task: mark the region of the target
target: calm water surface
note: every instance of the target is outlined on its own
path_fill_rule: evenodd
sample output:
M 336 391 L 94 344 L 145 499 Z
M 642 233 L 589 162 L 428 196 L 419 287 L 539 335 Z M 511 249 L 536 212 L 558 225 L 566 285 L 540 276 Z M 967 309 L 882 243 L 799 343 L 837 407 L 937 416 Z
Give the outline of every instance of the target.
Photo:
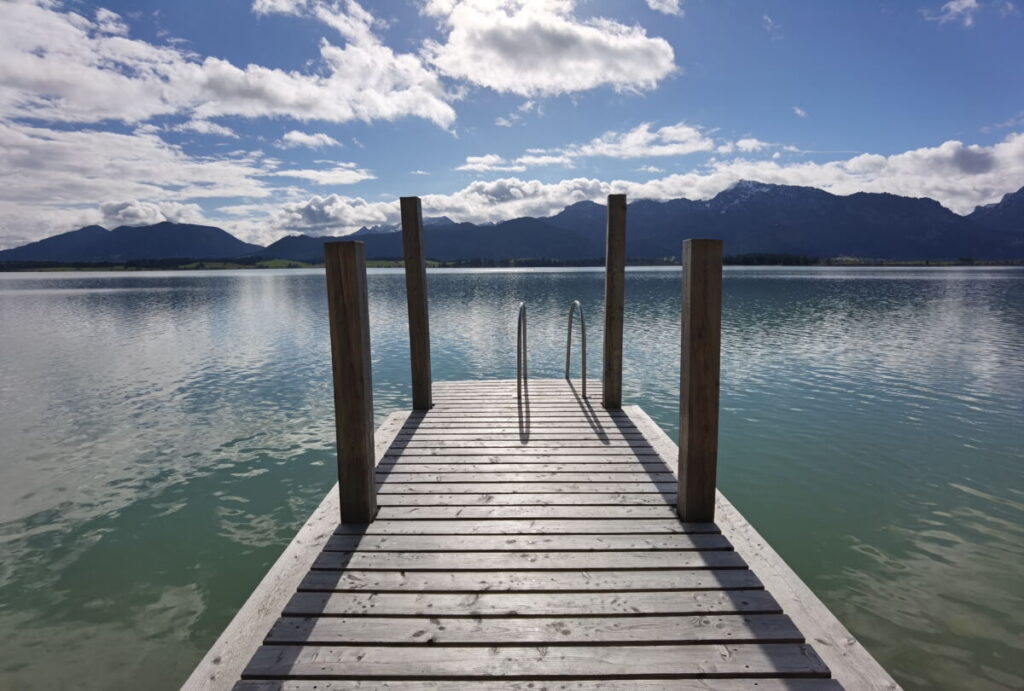
M 333 481 L 333 415 L 323 274 L 317 270 L 104 274 L 0 274 L 0 687 L 7 689 L 177 688 Z M 855 634 L 908 689 L 1007 689 L 1024 687 L 1024 276 L 1018 269 L 736 269 L 726 271 L 724 299 L 720 485 L 733 501 Z M 591 377 L 600 376 L 602 273 L 585 271 L 446 271 L 429 275 L 435 380 L 514 376 L 515 303 L 524 298 L 530 305 L 531 375 L 560 376 L 567 305 L 580 298 L 587 313 Z M 624 399 L 641 405 L 674 436 L 678 429 L 679 269 L 632 271 L 628 274 Z M 404 283 L 401 273 L 380 269 L 369 277 L 377 416 L 410 406 Z

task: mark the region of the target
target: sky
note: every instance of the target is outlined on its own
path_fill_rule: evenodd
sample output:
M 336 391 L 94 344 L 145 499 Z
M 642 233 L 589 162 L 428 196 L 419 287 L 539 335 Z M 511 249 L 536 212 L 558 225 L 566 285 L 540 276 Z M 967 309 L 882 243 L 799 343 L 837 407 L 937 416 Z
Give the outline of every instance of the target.
M 865 190 L 931 198 L 962 215 L 1024 186 L 1024 8 L 1008 0 L 856 0 L 820 2 L 805 0 L 163 0 L 0 0 L 0 249 L 95 223 L 109 228 L 168 220 L 221 226 L 246 241 L 267 244 L 287 234 L 338 235 L 399 220 L 398 196 L 421 196 L 425 215 L 479 223 L 556 213 L 569 204 L 624 192 L 632 199 L 708 199 L 740 179 L 813 186 L 841 195 Z

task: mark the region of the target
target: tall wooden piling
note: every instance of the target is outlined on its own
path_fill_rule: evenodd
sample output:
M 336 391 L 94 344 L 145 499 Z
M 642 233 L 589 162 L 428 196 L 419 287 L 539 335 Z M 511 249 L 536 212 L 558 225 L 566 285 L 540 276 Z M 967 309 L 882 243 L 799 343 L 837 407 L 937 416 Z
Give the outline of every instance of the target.
M 708 239 L 690 239 L 683 243 L 680 429 L 677 506 L 681 520 L 689 522 L 709 522 L 714 521 L 717 461 L 719 400 L 722 270 L 722 241 Z
M 342 523 L 370 523 L 376 514 L 375 455 L 370 340 L 366 275 L 365 247 L 363 242 L 330 242 L 324 245 L 327 286 L 329 325 L 331 339 L 341 518 Z
M 626 194 L 608 195 L 607 210 L 608 217 L 607 226 L 606 255 L 604 343 L 603 351 L 602 404 L 605 408 L 618 409 L 622 404 L 622 373 L 626 242 Z
M 413 400 L 413 408 L 417 410 L 429 410 L 432 406 L 432 381 L 430 355 L 429 322 L 426 283 L 426 266 L 423 248 L 423 229 L 421 203 L 419 197 L 402 197 L 400 201 L 407 299 Z

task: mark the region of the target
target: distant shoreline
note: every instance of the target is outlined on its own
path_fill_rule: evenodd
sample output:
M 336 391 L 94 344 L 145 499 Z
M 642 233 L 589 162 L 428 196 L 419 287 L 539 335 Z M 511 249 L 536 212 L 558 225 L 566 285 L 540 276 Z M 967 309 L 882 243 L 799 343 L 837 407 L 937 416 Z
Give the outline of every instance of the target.
M 324 264 L 281 259 L 263 260 L 213 260 L 168 259 L 164 260 L 133 260 L 119 263 L 111 262 L 0 262 L 0 272 L 18 272 L 163 271 L 293 269 L 322 268 Z M 724 257 L 723 263 L 727 266 L 834 267 L 917 267 L 1024 266 L 1024 259 L 992 260 L 977 260 L 972 258 L 900 260 L 851 257 L 823 258 L 785 254 L 743 254 Z M 427 260 L 428 268 L 554 268 L 599 267 L 604 265 L 604 259 L 568 260 L 521 258 L 500 260 L 482 259 L 447 261 Z M 679 266 L 678 257 L 661 258 L 639 258 L 626 261 L 629 266 L 653 267 L 662 266 Z M 368 259 L 367 268 L 401 268 L 405 265 L 401 259 Z

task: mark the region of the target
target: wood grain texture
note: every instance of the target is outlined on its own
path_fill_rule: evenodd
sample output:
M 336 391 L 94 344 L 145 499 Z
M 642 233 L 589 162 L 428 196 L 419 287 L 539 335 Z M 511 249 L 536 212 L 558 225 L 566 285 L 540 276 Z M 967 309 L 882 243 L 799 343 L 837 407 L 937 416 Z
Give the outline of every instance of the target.
M 490 535 L 334 535 L 326 542 L 325 551 L 449 552 L 566 551 L 647 551 L 670 550 L 726 550 L 732 547 L 720 534 L 658 534 L 650 535 L 632 534 L 628 535 L 528 535 L 524 536 Z
M 401 197 L 400 202 L 404 263 L 407 299 L 413 407 L 417 410 L 428 410 L 433 406 L 427 288 L 426 263 L 423 241 L 423 228 L 421 202 L 418 197 Z
M 456 519 L 413 522 L 378 520 L 366 527 L 339 525 L 334 534 L 379 535 L 431 535 L 494 534 L 527 535 L 578 534 L 612 535 L 640 533 L 681 533 L 704 534 L 720 532 L 715 523 L 680 523 L 677 519 L 629 520 L 612 520 L 608 519 L 586 520 L 531 519 L 495 521 L 461 520 Z
M 692 616 L 554 617 L 453 618 L 419 617 L 397 618 L 373 617 L 288 617 L 278 620 L 267 637 L 267 644 L 342 645 L 518 645 L 529 644 L 562 645 L 599 644 L 608 645 L 721 643 L 804 643 L 803 638 L 787 616 L 775 614 L 745 615 L 701 615 Z
M 454 557 L 451 553 L 411 552 L 322 552 L 315 560 L 312 568 L 335 570 L 344 568 L 361 570 L 438 571 L 577 570 L 660 569 L 693 569 L 746 568 L 745 562 L 733 551 L 666 551 L 655 552 L 617 551 L 593 552 L 561 552 L 545 551 L 523 552 L 463 552 Z
M 679 473 L 678 508 L 683 521 L 713 521 L 714 516 L 717 465 L 721 320 L 722 240 L 690 239 L 683 242 L 683 304 L 682 308 Z
M 247 680 L 238 682 L 234 691 L 366 691 L 370 690 L 393 691 L 495 691 L 842 691 L 842 686 L 832 679 L 741 679 L 737 678 L 709 679 L 627 679 L 613 676 L 594 680 L 560 680 L 555 684 L 540 684 L 531 680 L 472 681 L 388 680 Z
M 716 645 L 463 647 L 449 646 L 420 646 L 403 649 L 399 655 L 392 646 L 262 646 L 246 669 L 242 677 L 272 677 L 284 675 L 301 678 L 345 679 L 391 679 L 412 678 L 446 680 L 456 678 L 500 680 L 578 678 L 609 676 L 621 678 L 700 678 L 730 676 L 749 677 L 827 677 L 828 669 L 809 646 L 795 644 Z
M 619 409 L 622 404 L 622 374 L 626 241 L 626 195 L 622 194 L 607 195 L 607 215 L 604 329 L 602 393 L 602 405 L 609 409 Z
M 342 522 L 367 523 L 372 521 L 376 513 L 375 495 L 372 369 L 364 244 L 360 242 L 331 242 L 324 245 L 327 286 L 327 296 L 334 390 L 339 488 L 341 495 L 340 514 Z
M 450 572 L 360 571 L 350 570 L 333 570 L 309 571 L 298 588 L 303 591 L 430 592 L 538 592 L 571 591 L 607 592 L 637 590 L 658 591 L 717 590 L 743 590 L 760 589 L 762 585 L 749 569 L 693 570 L 537 571 L 530 572 L 508 571 L 454 571 Z

